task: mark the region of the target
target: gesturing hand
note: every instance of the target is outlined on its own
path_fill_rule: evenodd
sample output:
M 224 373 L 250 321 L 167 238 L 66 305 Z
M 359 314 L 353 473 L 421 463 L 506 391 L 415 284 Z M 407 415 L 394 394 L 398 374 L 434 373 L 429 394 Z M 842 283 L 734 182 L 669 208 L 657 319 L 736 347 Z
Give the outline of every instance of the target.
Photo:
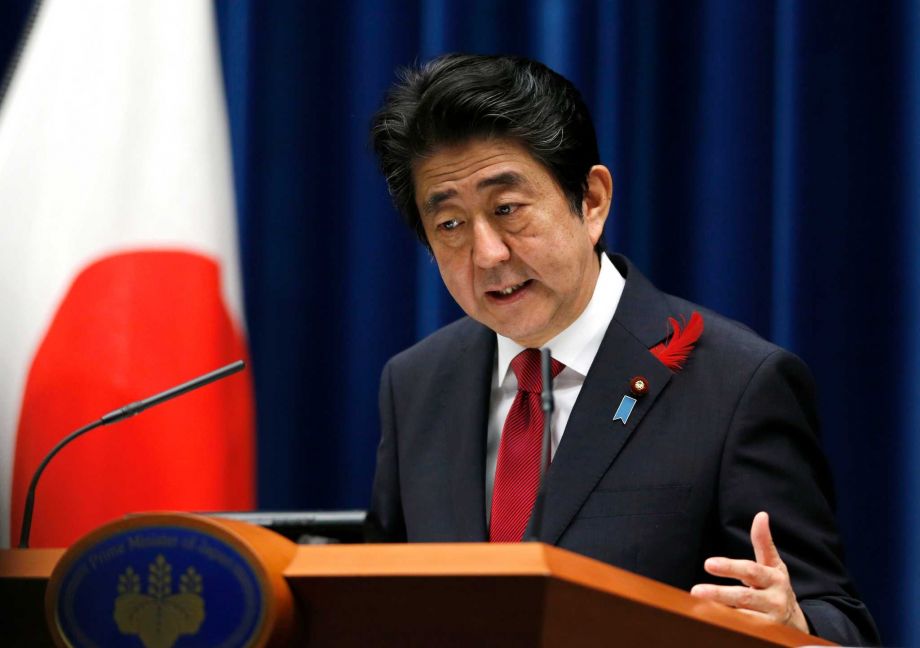
M 705 570 L 712 575 L 740 580 L 744 585 L 726 586 L 707 584 L 694 585 L 690 593 L 695 596 L 719 602 L 755 616 L 769 619 L 795 628 L 808 633 L 808 626 L 791 585 L 787 567 L 781 559 L 772 539 L 769 527 L 769 519 L 766 512 L 760 512 L 754 518 L 751 529 L 751 535 L 756 561 L 715 557 L 707 559 L 704 565 Z

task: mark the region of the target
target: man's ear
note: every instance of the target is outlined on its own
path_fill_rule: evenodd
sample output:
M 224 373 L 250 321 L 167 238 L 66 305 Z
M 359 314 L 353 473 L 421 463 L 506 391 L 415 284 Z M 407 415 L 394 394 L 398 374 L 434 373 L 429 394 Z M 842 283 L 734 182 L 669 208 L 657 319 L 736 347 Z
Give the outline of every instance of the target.
M 595 165 L 590 170 L 587 177 L 587 188 L 584 195 L 582 207 L 583 218 L 591 238 L 592 244 L 596 244 L 603 232 L 604 225 L 609 213 L 613 192 L 613 183 L 610 171 L 604 165 Z

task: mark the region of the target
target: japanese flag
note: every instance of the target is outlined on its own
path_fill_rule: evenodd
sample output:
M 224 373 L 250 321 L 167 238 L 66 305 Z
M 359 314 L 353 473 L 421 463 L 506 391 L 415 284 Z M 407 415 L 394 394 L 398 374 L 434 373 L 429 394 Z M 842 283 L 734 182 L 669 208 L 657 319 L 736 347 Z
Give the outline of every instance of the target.
M 123 0 L 42 1 L 0 108 L 0 545 L 18 539 L 27 486 L 41 458 L 66 434 L 111 410 L 246 356 L 227 121 L 212 4 L 206 0 L 127 2 Z M 244 372 L 74 441 L 49 465 L 38 487 L 31 546 L 65 546 L 102 523 L 131 511 L 245 509 L 254 505 L 254 415 L 250 380 Z

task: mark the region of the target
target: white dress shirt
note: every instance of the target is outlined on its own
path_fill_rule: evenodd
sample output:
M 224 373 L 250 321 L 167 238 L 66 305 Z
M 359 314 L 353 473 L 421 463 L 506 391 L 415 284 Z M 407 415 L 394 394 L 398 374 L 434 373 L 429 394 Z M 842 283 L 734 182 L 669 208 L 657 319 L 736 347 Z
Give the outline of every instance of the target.
M 551 452 L 553 456 L 563 435 L 568 420 L 584 381 L 615 312 L 625 285 L 625 280 L 606 255 L 602 253 L 600 270 L 592 298 L 583 312 L 572 324 L 543 346 L 551 350 L 552 357 L 566 365 L 553 381 L 554 409 L 551 424 L 552 435 Z M 486 462 L 486 515 L 489 520 L 497 459 L 503 426 L 517 392 L 517 379 L 510 367 L 511 360 L 525 348 L 508 338 L 497 334 L 497 349 L 491 389 Z

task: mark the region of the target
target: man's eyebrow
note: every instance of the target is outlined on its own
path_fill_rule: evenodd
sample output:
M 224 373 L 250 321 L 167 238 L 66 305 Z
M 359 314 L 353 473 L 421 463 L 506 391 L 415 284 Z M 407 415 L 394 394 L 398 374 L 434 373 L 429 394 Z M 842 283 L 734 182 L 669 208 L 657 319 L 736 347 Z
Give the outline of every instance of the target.
M 430 214 L 434 212 L 441 203 L 456 195 L 456 190 L 452 189 L 448 189 L 433 194 L 426 199 L 423 205 L 423 212 L 426 214 Z

